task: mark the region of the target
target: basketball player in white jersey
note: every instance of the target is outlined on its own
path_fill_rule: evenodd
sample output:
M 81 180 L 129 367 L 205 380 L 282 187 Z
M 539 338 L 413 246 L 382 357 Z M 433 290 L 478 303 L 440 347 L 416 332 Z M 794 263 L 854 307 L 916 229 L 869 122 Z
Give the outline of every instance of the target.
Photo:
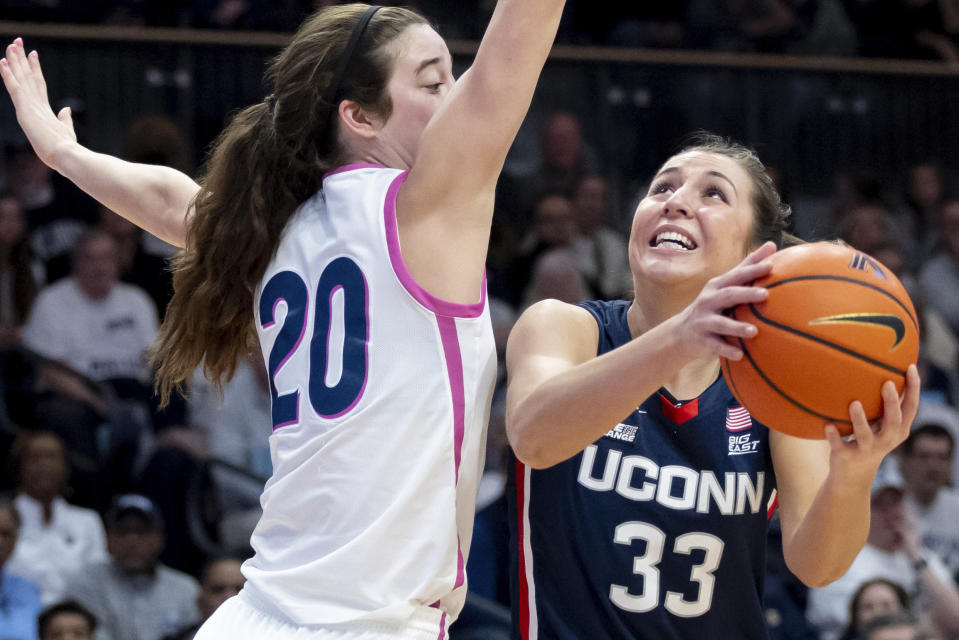
M 471 69 L 455 81 L 446 44 L 421 16 L 403 9 L 348 5 L 324 9 L 308 19 L 267 71 L 273 94 L 238 114 L 217 141 L 200 184 L 170 169 L 128 163 L 78 146 L 68 110 L 52 114 L 36 52 L 27 55 L 19 38 L 7 48 L 0 70 L 21 124 L 39 157 L 101 202 L 161 238 L 185 248 L 175 263 L 175 291 L 156 349 L 160 390 L 167 395 L 202 365 L 214 382 L 229 378 L 255 327 L 271 381 L 273 428 L 271 447 L 274 472 L 262 496 L 263 516 L 251 539 L 256 555 L 243 566 L 248 581 L 242 593 L 226 602 L 201 629 L 197 638 L 444 638 L 465 599 L 464 571 L 496 362 L 483 280 L 495 183 L 510 145 L 524 117 L 560 19 L 563 0 L 499 0 Z

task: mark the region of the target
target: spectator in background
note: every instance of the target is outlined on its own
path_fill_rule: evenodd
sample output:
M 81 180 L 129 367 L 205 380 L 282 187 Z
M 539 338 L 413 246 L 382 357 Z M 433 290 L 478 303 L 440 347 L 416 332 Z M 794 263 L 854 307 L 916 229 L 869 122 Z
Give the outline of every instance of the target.
M 929 619 L 931 625 L 947 637 L 952 637 L 959 632 L 959 592 L 941 559 L 934 553 L 923 546 L 916 526 L 905 507 L 903 498 L 905 484 L 894 458 L 888 457 L 882 464 L 873 483 L 869 532 L 866 544 L 843 576 L 826 587 L 810 589 L 807 617 L 819 629 L 821 640 L 835 640 L 849 622 L 847 606 L 859 585 L 872 578 L 883 577 L 903 585 L 912 599 L 918 615 Z
M 248 549 L 250 536 L 262 512 L 259 501 L 265 479 L 272 474 L 269 445 L 272 421 L 268 373 L 260 355 L 256 353 L 239 362 L 234 377 L 223 386 L 222 394 L 217 394 L 199 370 L 192 386 L 190 400 L 190 422 L 195 431 L 204 436 L 207 451 L 212 461 L 210 471 L 221 516 L 218 525 L 219 543 L 232 553 Z M 225 468 L 218 462 L 224 462 L 237 468 L 240 474 Z
M 581 179 L 574 188 L 572 201 L 576 233 L 573 243 L 580 271 L 589 288 L 589 297 L 606 300 L 620 298 L 631 290 L 632 282 L 627 253 L 627 244 L 625 236 L 606 225 L 608 209 L 608 184 L 604 176 L 592 175 Z
M 944 563 L 955 581 L 959 572 L 959 492 L 950 486 L 955 454 L 955 435 L 946 421 L 938 412 L 920 409 L 909 437 L 899 448 L 900 465 L 905 484 L 905 499 L 907 507 L 916 515 L 918 529 L 924 547 L 933 551 Z
M 535 159 L 528 170 L 517 169 L 503 174 L 497 189 L 498 208 L 517 232 L 517 237 L 523 237 L 529 228 L 535 204 L 547 193 L 568 195 L 583 176 L 597 174 L 597 165 L 584 140 L 581 123 L 574 114 L 564 111 L 557 111 L 549 114 L 543 119 L 539 129 L 538 147 Z
M 16 547 L 20 522 L 18 513 L 9 500 L 0 497 L 0 633 L 0 637 L 22 640 L 37 640 L 36 619 L 41 607 L 39 590 L 32 582 L 9 572 L 5 565 Z
M 933 161 L 923 161 L 909 167 L 905 191 L 905 203 L 909 218 L 909 232 L 916 238 L 919 249 L 919 260 L 924 261 L 932 253 L 940 225 L 941 210 L 945 202 L 944 176 L 941 165 Z
M 904 258 L 904 264 L 901 270 L 910 271 L 914 268 L 917 249 L 915 239 L 907 235 L 902 220 L 896 217 L 885 207 L 877 201 L 861 203 L 849 208 L 838 221 L 838 236 L 855 248 L 868 254 L 872 255 L 896 242 Z
M 73 600 L 65 600 L 52 605 L 43 610 L 40 614 L 37 621 L 39 640 L 94 640 L 94 635 L 97 625 L 97 621 L 94 615 L 84 606 Z
M 68 468 L 66 452 L 62 439 L 49 432 L 24 432 L 15 442 L 11 457 L 18 476 L 17 493 L 14 502 L 21 518 L 21 539 L 9 563 L 12 570 L 36 583 L 40 587 L 43 604 L 50 604 L 65 597 L 66 575 L 75 572 L 87 563 L 105 560 L 107 556 L 104 529 L 99 515 L 94 511 L 70 504 L 61 496 L 67 484 Z
M 919 292 L 923 305 L 938 313 L 951 329 L 954 335 L 959 336 L 959 295 L 954 295 L 959 289 L 959 199 L 951 199 L 943 205 L 941 216 L 941 233 L 938 247 L 930 259 L 924 263 L 919 272 Z
M 43 355 L 62 362 L 84 375 L 100 382 L 119 379 L 135 381 L 149 389 L 151 377 L 146 358 L 146 350 L 153 342 L 157 329 L 156 310 L 149 298 L 141 289 L 119 282 L 119 253 L 115 240 L 105 232 L 94 231 L 86 234 L 78 241 L 74 255 L 73 276 L 42 289 L 27 322 L 24 333 L 24 344 Z
M 155 505 L 146 496 L 126 494 L 118 497 L 106 517 L 107 543 L 110 559 L 86 566 L 69 578 L 66 592 L 90 609 L 101 623 L 96 635 L 97 640 L 157 640 L 197 621 L 196 599 L 199 594 L 199 585 L 192 577 L 160 564 L 158 560 L 164 544 L 162 519 Z
M 540 195 L 533 206 L 533 224 L 530 231 L 523 240 L 516 255 L 507 270 L 506 280 L 510 290 L 504 293 L 504 299 L 515 307 L 522 305 L 526 288 L 533 276 L 534 266 L 542 255 L 552 249 L 559 248 L 571 249 L 576 235 L 576 226 L 572 202 L 562 191 L 548 191 Z
M 19 201 L 11 195 L 0 195 L 0 349 L 20 346 L 22 328 L 38 290 L 45 279 L 42 264 L 34 259 L 26 238 L 24 213 Z
M 101 205 L 99 209 L 100 217 L 100 229 L 112 237 L 118 248 L 119 279 L 123 282 L 137 286 L 149 295 L 155 306 L 161 319 L 173 293 L 172 274 L 166 260 L 160 256 L 146 251 L 143 240 L 145 233 L 132 223 L 112 211 Z
M 107 387 L 131 408 L 131 412 L 111 433 L 111 453 L 116 468 L 112 472 L 121 490 L 128 485 L 140 437 L 145 429 L 161 429 L 172 424 L 183 424 L 182 402 L 176 401 L 169 410 L 161 412 L 152 390 L 152 372 L 148 366 L 147 350 L 153 343 L 157 330 L 156 308 L 143 290 L 133 285 L 119 282 L 119 250 L 113 238 L 102 230 L 94 230 L 85 234 L 78 240 L 74 255 L 73 275 L 44 288 L 38 296 L 24 329 L 24 344 L 43 356 L 62 363 L 90 379 Z
M 95 202 L 70 183 L 62 179 L 41 161 L 29 146 L 14 146 L 7 149 L 8 165 L 8 176 L 7 183 L 25 212 L 28 228 L 28 239 L 33 255 L 44 264 L 46 278 L 48 283 L 68 275 L 70 271 L 70 259 L 77 240 L 96 220 Z
M 239 593 L 246 581 L 241 571 L 242 562 L 232 557 L 222 557 L 210 561 L 203 569 L 200 580 L 200 592 L 197 598 L 197 605 L 200 615 L 200 621 L 185 628 L 172 635 L 165 636 L 164 640 L 192 640 L 202 623 L 227 599 Z
M 859 585 L 849 602 L 849 623 L 839 640 L 858 640 L 861 636 L 864 627 L 876 618 L 902 612 L 908 614 L 911 610 L 910 597 L 902 585 L 884 578 L 875 578 L 866 581 Z
M 900 613 L 876 618 L 863 628 L 862 640 L 914 640 L 918 639 L 916 624 L 908 614 Z
M 569 247 L 561 247 L 547 250 L 539 256 L 533 266 L 531 278 L 523 296 L 523 309 L 540 300 L 553 299 L 572 304 L 577 304 L 589 297 L 587 286 L 581 274 L 575 253 Z

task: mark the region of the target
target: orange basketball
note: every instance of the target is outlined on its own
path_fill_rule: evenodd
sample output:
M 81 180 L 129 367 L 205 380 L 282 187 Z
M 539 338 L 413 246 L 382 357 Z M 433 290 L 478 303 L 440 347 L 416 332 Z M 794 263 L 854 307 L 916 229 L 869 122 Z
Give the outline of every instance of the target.
M 916 314 L 909 297 L 899 280 L 880 262 L 852 248 L 821 242 L 801 245 L 779 251 L 770 258 L 774 266 L 771 273 L 754 284 L 768 288 L 769 296 L 764 303 L 737 306 L 730 314 L 738 320 L 753 323 L 759 332 L 751 339 L 730 339 L 745 352 L 741 361 L 722 360 L 723 373 L 734 395 L 756 420 L 772 428 L 803 438 L 822 439 L 824 423 L 833 422 L 844 436 L 852 432 L 848 408 L 852 401 L 860 400 L 870 421 L 880 418 L 882 412 L 881 385 L 891 379 L 901 392 L 907 367 L 918 360 L 919 336 Z

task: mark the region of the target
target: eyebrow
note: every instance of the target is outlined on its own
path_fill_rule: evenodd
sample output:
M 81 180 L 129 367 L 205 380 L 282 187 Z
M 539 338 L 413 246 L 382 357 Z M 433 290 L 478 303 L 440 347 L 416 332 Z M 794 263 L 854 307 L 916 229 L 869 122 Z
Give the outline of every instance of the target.
M 436 57 L 424 61 L 419 64 L 415 71 L 415 75 L 417 75 L 423 71 L 423 70 L 432 65 L 441 63 L 442 59 L 440 57 Z
M 725 180 L 732 188 L 738 197 L 738 191 L 734 183 L 725 175 L 718 171 L 710 170 L 706 174 Z M 679 173 L 679 169 L 675 167 L 670 167 L 661 171 L 654 177 L 654 181 L 664 174 L 670 173 Z

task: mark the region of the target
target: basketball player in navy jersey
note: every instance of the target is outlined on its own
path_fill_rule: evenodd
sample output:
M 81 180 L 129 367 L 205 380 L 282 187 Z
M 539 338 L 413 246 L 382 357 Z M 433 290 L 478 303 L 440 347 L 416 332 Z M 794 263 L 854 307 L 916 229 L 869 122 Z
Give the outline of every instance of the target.
M 767 292 L 748 283 L 770 272 L 769 256 L 782 244 L 789 208 L 781 202 L 758 158 L 749 150 L 715 136 L 705 135 L 663 165 L 634 215 L 628 254 L 635 290 L 634 301 L 588 302 L 578 306 L 547 300 L 529 308 L 515 325 L 508 343 L 507 430 L 516 458 L 512 488 L 514 638 L 526 640 L 727 638 L 741 640 L 767 638 L 762 603 L 767 523 L 778 504 L 786 562 L 808 586 L 821 586 L 843 575 L 867 536 L 870 483 L 883 457 L 905 439 L 918 404 L 919 378 L 911 366 L 901 398 L 891 381 L 882 386 L 883 418 L 870 426 L 858 401 L 849 407 L 855 439 L 841 440 L 834 425 L 824 425 L 824 441 L 807 441 L 788 436 L 755 422 L 735 400 L 720 373 L 719 357 L 741 358 L 741 351 L 724 340 L 725 336 L 749 338 L 757 329 L 722 314 L 731 305 L 763 301 Z
M 7 48 L 0 70 L 22 126 L 39 157 L 110 208 L 162 238 L 186 248 L 175 264 L 174 291 L 157 347 L 161 390 L 167 393 L 191 377 L 199 364 L 216 381 L 230 377 L 255 332 L 268 367 L 274 429 L 270 444 L 274 472 L 260 501 L 264 512 L 251 540 L 256 555 L 242 567 L 247 581 L 241 594 L 226 601 L 201 628 L 196 638 L 443 639 L 465 600 L 465 567 L 496 365 L 483 275 L 496 179 L 528 106 L 562 14 L 563 0 L 499 0 L 471 68 L 457 82 L 446 44 L 421 16 L 406 9 L 355 4 L 329 7 L 309 18 L 268 69 L 272 95 L 237 114 L 216 142 L 200 185 L 173 170 L 124 162 L 78 146 L 68 111 L 51 112 L 36 52 L 27 55 L 19 38 Z

